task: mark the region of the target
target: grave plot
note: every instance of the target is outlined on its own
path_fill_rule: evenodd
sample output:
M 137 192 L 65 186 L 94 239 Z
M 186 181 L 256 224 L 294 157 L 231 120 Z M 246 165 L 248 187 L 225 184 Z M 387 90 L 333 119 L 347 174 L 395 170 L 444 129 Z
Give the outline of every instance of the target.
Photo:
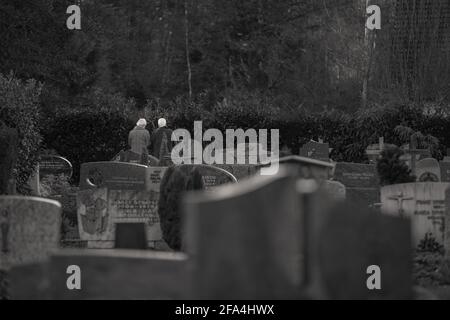
M 192 290 L 189 297 L 196 299 L 268 299 L 295 298 L 300 284 L 300 250 L 301 246 L 299 206 L 295 188 L 295 178 L 285 174 L 285 176 L 255 177 L 239 184 L 220 187 L 215 193 L 192 194 L 185 200 L 185 219 L 186 251 L 190 257 L 190 268 L 192 272 Z
M 371 164 L 348 163 L 340 162 L 336 164 L 334 175 L 334 180 L 335 180 L 343 184 L 346 188 L 346 199 L 353 203 L 366 206 L 371 206 L 380 202 L 380 194 L 378 175 L 375 165 Z
M 446 190 L 450 185 L 449 183 L 431 182 L 425 183 L 409 183 L 385 186 L 381 188 L 381 199 L 382 205 L 381 209 L 383 213 L 399 216 L 405 216 L 410 218 L 412 222 L 412 238 L 413 246 L 416 247 L 423 241 L 431 236 L 437 243 L 442 244 L 444 240 L 445 220 L 445 194 Z
M 80 190 L 77 197 L 77 210 L 79 231 L 81 240 L 87 241 L 90 248 L 114 248 L 115 227 L 117 223 L 146 223 L 146 236 L 149 248 L 155 248 L 163 242 L 159 221 L 158 210 L 158 204 L 160 184 L 166 168 L 160 167 L 148 167 L 135 164 L 117 162 L 85 163 L 81 169 Z

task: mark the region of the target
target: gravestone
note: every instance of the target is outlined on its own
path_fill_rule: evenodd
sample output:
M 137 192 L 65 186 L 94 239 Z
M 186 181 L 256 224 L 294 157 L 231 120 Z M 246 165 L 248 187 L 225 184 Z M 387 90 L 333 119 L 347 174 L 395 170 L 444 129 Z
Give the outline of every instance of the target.
M 39 168 L 39 164 L 37 164 L 35 169 L 33 171 L 28 180 L 28 186 L 30 187 L 32 196 L 40 196 L 40 179 Z
M 274 161 L 272 162 L 278 162 L 280 166 L 283 165 L 290 167 L 292 171 L 296 176 L 300 178 L 311 179 L 315 179 L 321 181 L 327 180 L 330 176 L 331 172 L 334 167 L 332 163 L 315 159 L 293 155 L 287 156 Z M 259 167 L 264 167 L 269 165 L 262 165 Z
M 450 188 L 447 188 L 445 192 L 445 212 L 444 225 L 445 223 L 444 230 L 444 243 L 445 255 L 446 257 L 450 257 Z
M 122 150 L 116 155 L 115 155 L 111 161 L 124 162 L 139 164 L 145 165 L 148 166 L 159 166 L 159 160 L 155 157 L 149 154 L 143 154 L 141 155 L 131 151 L 132 150 Z
M 187 258 L 184 254 L 178 253 L 154 252 L 141 250 L 126 250 L 115 249 L 111 250 L 65 250 L 52 255 L 49 263 L 50 287 L 50 299 L 103 300 L 119 300 L 123 299 L 130 300 L 171 300 L 186 299 L 185 292 L 188 285 L 186 274 L 186 268 Z M 68 277 L 66 270 L 69 265 L 75 265 L 80 267 L 82 279 L 81 290 L 68 290 L 66 285 Z
M 416 147 L 416 143 L 412 144 L 403 145 L 401 149 L 405 152 L 404 153 L 400 158 L 400 160 L 403 160 L 411 170 L 413 175 L 417 176 L 416 170 L 416 166 L 418 161 L 424 159 L 429 158 L 431 157 L 431 153 L 429 149 L 417 149 Z
M 214 166 L 225 170 L 233 175 L 237 180 L 238 181 L 248 178 L 258 173 L 258 170 L 256 165 L 248 164 L 229 164 L 231 165 L 223 164 L 214 164 Z
M 323 182 L 321 186 L 322 188 L 330 197 L 331 198 L 335 200 L 345 200 L 346 198 L 346 187 L 341 183 L 337 181 L 327 180 Z
M 314 299 L 408 299 L 412 298 L 412 264 L 410 236 L 410 224 L 407 219 L 382 215 L 365 207 L 359 207 L 344 202 L 326 207 L 322 206 L 319 210 L 305 210 L 305 216 L 308 248 L 306 252 L 307 271 L 307 283 L 310 297 Z M 369 290 L 366 283 L 371 273 L 367 271 L 370 266 L 376 266 L 380 268 L 381 286 L 380 290 Z M 316 193 L 310 201 L 317 203 L 323 202 L 323 197 Z
M 416 246 L 424 239 L 426 235 L 432 235 L 438 243 L 443 244 L 444 239 L 445 221 L 445 191 L 450 185 L 450 183 L 429 182 L 425 183 L 409 183 L 385 186 L 381 188 L 381 192 L 382 212 L 392 215 L 410 217 L 412 224 L 412 235 L 413 245 Z
M 439 164 L 439 163 L 436 159 L 432 158 L 424 158 L 426 159 L 419 160 L 416 165 L 416 173 L 417 181 L 420 182 L 440 182 L 441 180 L 441 170 Z
M 147 167 L 142 165 L 120 162 L 91 162 L 81 164 L 80 177 L 80 181 L 79 185 L 81 190 L 101 188 L 105 187 L 109 189 L 122 190 L 145 190 L 145 183 Z
M 0 194 L 13 194 L 14 188 L 11 186 L 13 178 L 13 170 L 15 166 L 17 160 L 18 144 L 18 134 L 16 129 L 13 129 L 6 126 L 0 121 L 0 186 Z
M 444 161 L 446 160 L 439 162 L 439 164 L 441 172 L 441 181 L 444 182 L 450 182 L 450 161 Z
M 300 148 L 300 156 L 311 158 L 319 160 L 328 162 L 330 161 L 329 154 L 329 144 L 327 143 L 323 143 L 312 141 L 310 141 L 304 145 Z
M 195 165 L 198 171 L 202 178 L 203 184 L 206 190 L 211 190 L 215 187 L 228 183 L 236 183 L 237 180 L 232 174 L 225 170 L 214 166 L 206 165 Z
M 366 154 L 368 158 L 370 163 L 376 163 L 380 157 L 381 153 L 385 148 L 384 137 L 380 137 L 378 143 L 369 145 L 366 149 Z
M 377 170 L 375 165 L 371 164 L 348 163 L 340 162 L 335 165 L 334 180 L 341 182 L 346 188 L 346 199 L 350 202 L 357 203 L 361 205 L 369 206 L 379 202 L 379 183 Z
M 84 187 L 78 192 L 77 203 L 78 223 L 81 240 L 88 241 L 88 248 L 114 248 L 115 224 L 120 223 L 145 223 L 147 241 L 150 248 L 155 248 L 163 244 L 158 212 L 158 204 L 161 180 L 167 168 L 161 167 L 148 167 L 134 164 L 117 162 L 109 162 L 102 166 L 98 163 L 93 163 L 89 165 L 82 165 L 82 177 L 80 183 Z
M 295 297 L 300 283 L 300 258 L 301 238 L 298 233 L 301 225 L 295 186 L 296 179 L 280 170 L 280 176 L 256 176 L 238 184 L 219 187 L 215 193 L 191 193 L 184 200 L 185 217 L 186 251 L 191 258 L 192 284 L 191 299 L 275 299 Z
M 50 175 L 54 175 L 56 176 L 63 175 L 71 179 L 73 171 L 72 164 L 67 159 L 60 156 L 52 155 L 41 155 L 39 162 L 39 175 L 40 181 Z
M 4 270 L 16 265 L 38 262 L 45 260 L 50 252 L 58 248 L 60 237 L 61 215 L 61 206 L 58 202 L 46 199 L 40 198 L 16 196 L 0 196 L 0 269 Z

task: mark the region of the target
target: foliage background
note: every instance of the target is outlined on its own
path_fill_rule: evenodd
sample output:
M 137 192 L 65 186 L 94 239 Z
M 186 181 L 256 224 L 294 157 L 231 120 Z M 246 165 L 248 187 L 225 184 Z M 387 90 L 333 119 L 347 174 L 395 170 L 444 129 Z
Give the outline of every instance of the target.
M 264 0 L 78 0 L 82 14 L 82 30 L 67 30 L 65 9 L 75 1 L 63 0 L 3 0 L 0 4 L 0 73 L 17 83 L 17 96 L 7 98 L 8 80 L 3 80 L 2 99 L 9 99 L 7 110 L 30 108 L 22 123 L 35 133 L 23 135 L 18 177 L 22 184 L 36 160 L 40 139 L 37 128 L 43 138 L 41 148 L 54 149 L 73 163 L 76 171 L 83 161 L 108 160 L 125 146 L 127 133 L 139 117 L 144 116 L 154 124 L 160 115 L 166 116 L 171 127 L 191 128 L 194 120 L 204 120 L 204 128 L 280 128 L 282 142 L 297 153 L 300 145 L 310 139 L 324 138 L 334 148 L 332 156 L 337 161 L 365 161 L 364 149 L 383 135 L 387 143 L 404 143 L 394 131 L 398 124 L 440 139 L 435 155 L 439 158 L 450 143 L 447 132 L 450 92 L 450 3 L 446 0 L 331 0 L 316 1 Z M 366 6 L 375 3 L 382 9 L 382 30 L 365 32 Z M 20 95 L 27 93 L 29 102 L 24 102 Z

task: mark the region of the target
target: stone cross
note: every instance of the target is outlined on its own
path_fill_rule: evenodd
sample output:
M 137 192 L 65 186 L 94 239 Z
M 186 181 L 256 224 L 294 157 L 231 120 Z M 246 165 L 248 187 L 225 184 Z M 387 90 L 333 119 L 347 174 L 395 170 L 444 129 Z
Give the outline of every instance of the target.
M 413 197 L 404 197 L 403 193 L 399 193 L 397 196 L 393 196 L 388 198 L 390 200 L 395 200 L 398 202 L 399 214 L 401 216 L 403 216 L 404 211 L 403 210 L 403 202 L 405 201 L 412 200 L 415 198 Z

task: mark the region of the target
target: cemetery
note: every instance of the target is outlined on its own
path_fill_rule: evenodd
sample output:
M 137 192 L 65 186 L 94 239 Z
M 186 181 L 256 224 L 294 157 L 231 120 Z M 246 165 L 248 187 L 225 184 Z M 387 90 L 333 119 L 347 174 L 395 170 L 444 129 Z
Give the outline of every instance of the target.
M 67 1 L 37 0 L 34 8 L 12 0 L 0 3 L 1 52 L 0 57 L 0 300 L 158 300 L 171 301 L 240 300 L 267 301 L 267 312 L 273 313 L 271 300 L 450 300 L 450 68 L 450 2 L 417 0 L 411 9 L 405 0 L 381 1 L 377 5 L 359 1 L 169 1 L 77 1 L 76 5 Z M 206 317 L 219 310 L 184 302 L 172 311 L 175 315 Z M 238 315 L 249 310 L 225 303 L 221 312 Z
M 449 248 L 448 229 L 450 182 L 441 171 L 440 163 L 429 157 L 416 161 L 414 174 L 406 161 L 397 159 L 416 181 L 393 184 L 382 183 L 380 167 L 387 156 L 386 149 L 398 147 L 382 144 L 371 164 L 333 161 L 328 142 L 307 142 L 298 154 L 279 158 L 279 173 L 269 176 L 260 174 L 264 165 L 235 164 L 227 165 L 187 164 L 166 166 L 145 166 L 119 157 L 110 161 L 81 163 L 78 184 L 70 189 L 71 201 L 64 201 L 57 188 L 42 189 L 42 183 L 69 180 L 73 174 L 73 167 L 69 160 L 58 155 L 42 155 L 32 177 L 37 177 L 39 189 L 31 188 L 32 196 L 22 196 L 10 192 L 0 197 L 1 211 L 0 217 L 2 288 L 3 299 L 316 299 L 402 299 L 439 298 L 447 288 L 421 278 L 426 271 L 416 270 L 423 256 L 442 256 L 443 264 Z M 371 266 L 379 268 L 382 286 L 378 289 L 368 289 Z M 70 281 L 71 265 L 83 271 L 81 279 Z M 37 182 L 29 178 L 30 188 Z M 239 172 L 238 179 L 230 172 Z M 119 285 L 121 290 L 112 290 Z

